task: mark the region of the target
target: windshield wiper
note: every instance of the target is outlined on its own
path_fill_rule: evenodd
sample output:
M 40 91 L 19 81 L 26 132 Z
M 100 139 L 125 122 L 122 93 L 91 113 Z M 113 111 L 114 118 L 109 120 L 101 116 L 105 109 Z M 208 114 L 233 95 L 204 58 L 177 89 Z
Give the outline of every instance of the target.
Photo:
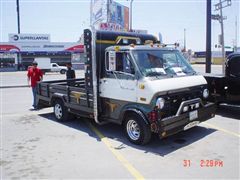
M 119 71 L 111 71 L 115 76 L 118 75 L 124 75 L 128 76 L 135 77 L 135 75 L 130 73 Z
M 185 70 L 181 71 L 186 74 L 196 75 L 197 74 L 196 71 L 183 71 Z

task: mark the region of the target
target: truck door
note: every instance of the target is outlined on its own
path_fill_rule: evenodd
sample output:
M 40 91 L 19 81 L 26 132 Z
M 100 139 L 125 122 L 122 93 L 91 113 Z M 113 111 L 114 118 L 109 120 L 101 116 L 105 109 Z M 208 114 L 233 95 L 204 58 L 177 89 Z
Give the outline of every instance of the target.
M 113 119 L 117 120 L 123 107 L 130 103 L 136 102 L 136 92 L 137 80 L 135 77 L 135 72 L 134 67 L 132 61 L 128 52 L 120 52 L 110 51 L 105 53 L 105 73 L 104 77 L 100 81 L 100 86 L 99 90 L 100 90 L 101 103 L 103 111 L 103 116 Z

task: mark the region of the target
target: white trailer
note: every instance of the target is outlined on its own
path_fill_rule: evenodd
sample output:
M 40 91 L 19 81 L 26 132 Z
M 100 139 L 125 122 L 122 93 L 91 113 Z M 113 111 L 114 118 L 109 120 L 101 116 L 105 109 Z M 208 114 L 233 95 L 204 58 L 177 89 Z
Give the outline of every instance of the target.
M 50 71 L 51 65 L 51 58 L 47 57 L 36 57 L 35 59 L 34 57 L 34 62 L 35 60 L 38 64 L 38 66 L 43 72 L 47 72 Z

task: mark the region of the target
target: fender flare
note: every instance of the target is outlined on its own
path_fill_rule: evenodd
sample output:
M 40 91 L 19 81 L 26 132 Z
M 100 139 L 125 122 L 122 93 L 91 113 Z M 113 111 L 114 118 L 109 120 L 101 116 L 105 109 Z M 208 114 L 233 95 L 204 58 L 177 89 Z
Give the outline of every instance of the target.
M 63 94 L 59 93 L 54 93 L 51 98 L 51 105 L 53 105 L 54 101 L 57 99 L 61 99 L 63 102 L 64 104 L 66 101 Z

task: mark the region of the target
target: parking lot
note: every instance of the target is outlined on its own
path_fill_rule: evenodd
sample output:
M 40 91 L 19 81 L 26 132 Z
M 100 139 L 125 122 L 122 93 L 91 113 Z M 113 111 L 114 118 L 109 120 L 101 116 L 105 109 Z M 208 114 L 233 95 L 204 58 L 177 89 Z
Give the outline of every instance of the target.
M 214 118 L 186 131 L 162 140 L 155 135 L 150 143 L 144 146 L 139 146 L 129 143 L 122 130 L 122 127 L 114 124 L 108 124 L 100 126 L 90 120 L 82 118 L 72 120 L 64 123 L 60 123 L 55 120 L 51 108 L 34 111 L 29 110 L 32 100 L 31 88 L 26 87 L 26 81 L 25 72 L 9 72 L 7 73 L 1 73 L 1 82 L 0 86 L 1 106 L 0 110 L 1 120 L 1 179 L 103 179 L 217 179 L 240 179 L 239 166 L 240 158 L 239 153 L 240 141 L 239 124 L 240 116 L 239 109 L 226 107 L 219 108 Z M 65 79 L 65 75 L 53 74 L 46 74 L 44 80 Z M 204 66 L 200 65 L 194 66 L 197 71 L 202 72 Z M 83 72 L 81 71 L 77 72 L 78 77 L 83 76 Z M 217 72 L 222 68 L 217 66 L 213 71 Z

